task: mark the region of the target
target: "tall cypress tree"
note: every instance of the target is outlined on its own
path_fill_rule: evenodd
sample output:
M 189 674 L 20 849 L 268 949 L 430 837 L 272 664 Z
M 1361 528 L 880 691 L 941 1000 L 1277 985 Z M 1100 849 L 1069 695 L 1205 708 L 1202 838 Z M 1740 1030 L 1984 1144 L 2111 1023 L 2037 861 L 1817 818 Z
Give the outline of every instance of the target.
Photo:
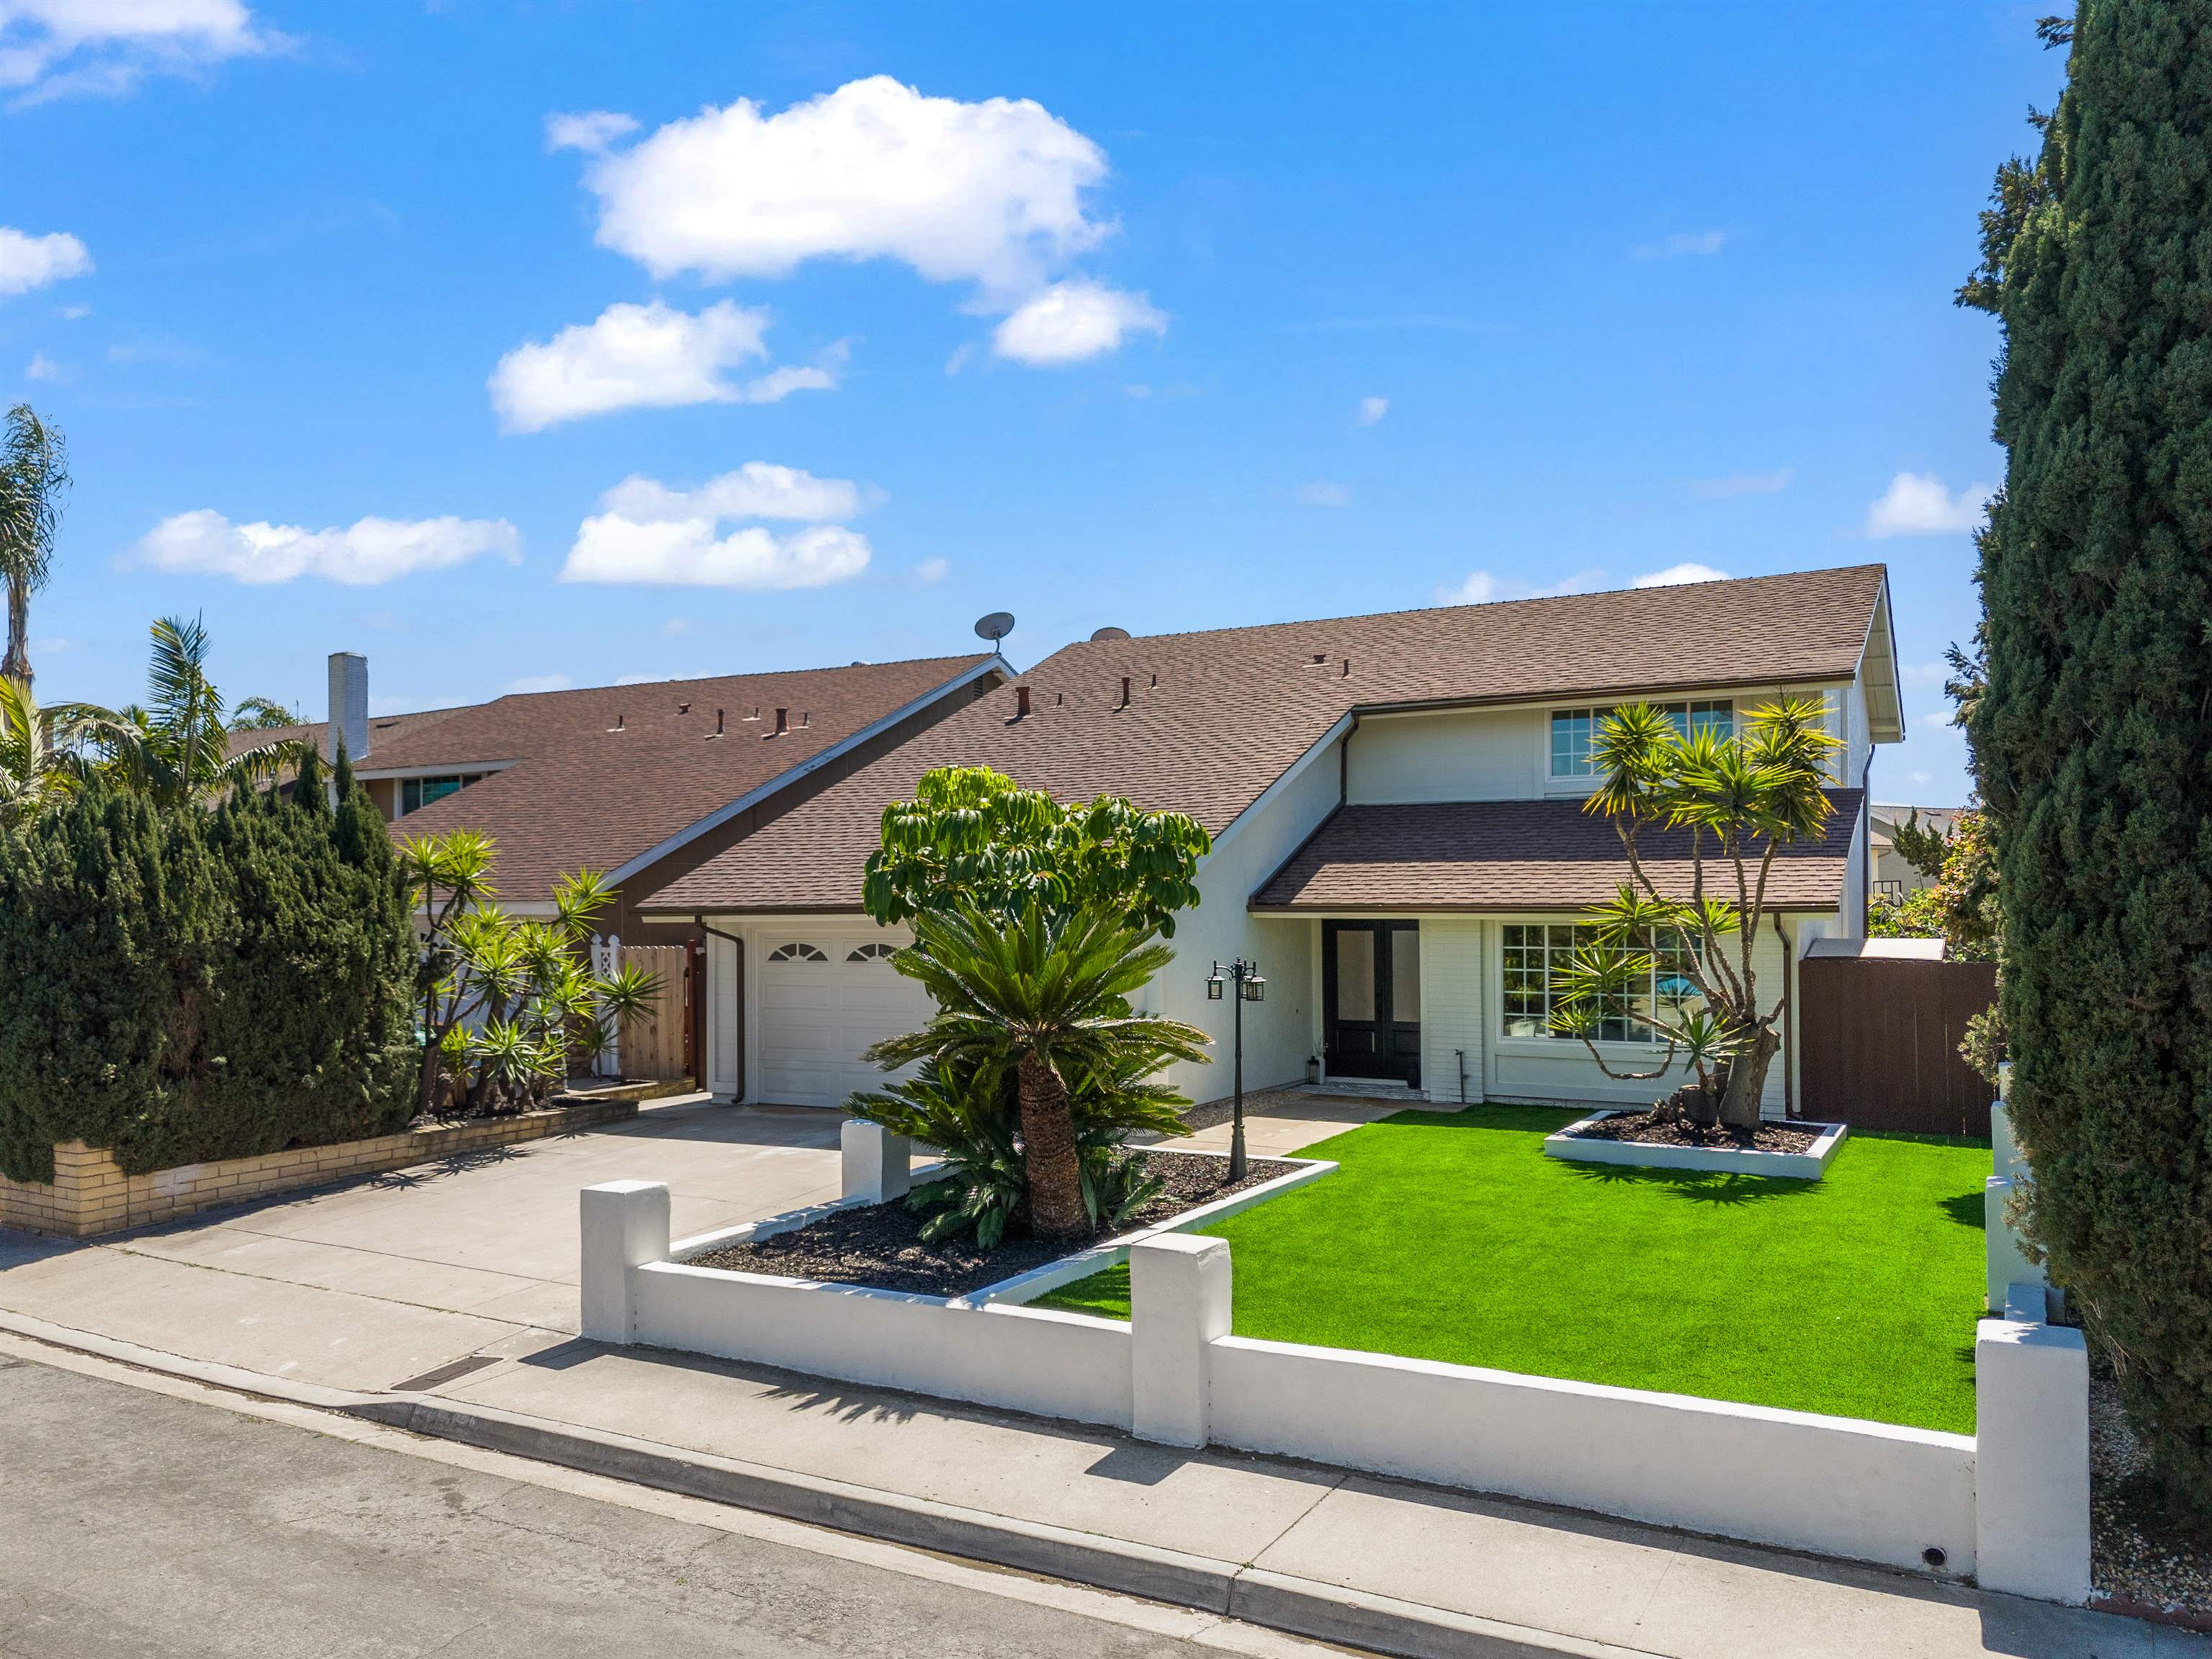
M 2084 0 L 2072 24 L 2045 23 L 2046 39 L 2071 45 L 2068 82 L 2035 161 L 2007 164 L 1984 222 L 1984 264 L 1959 297 L 2002 319 L 1995 432 L 2009 453 L 2005 486 L 1979 543 L 1986 685 L 1966 714 L 2002 877 L 2004 1015 L 2015 1067 L 2009 1103 L 2035 1175 L 2029 1229 L 2116 1367 L 2130 1416 L 2170 1493 L 2212 1509 L 2212 0 Z

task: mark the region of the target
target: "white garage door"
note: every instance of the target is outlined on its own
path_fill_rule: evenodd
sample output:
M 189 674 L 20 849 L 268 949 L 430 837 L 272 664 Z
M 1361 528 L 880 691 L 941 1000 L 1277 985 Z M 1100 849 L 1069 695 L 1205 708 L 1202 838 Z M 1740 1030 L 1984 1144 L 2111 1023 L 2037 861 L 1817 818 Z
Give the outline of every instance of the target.
M 880 1088 L 885 1074 L 861 1058 L 871 1043 L 920 1028 L 934 1011 L 934 1005 L 917 982 L 896 972 L 889 961 L 896 948 L 877 937 L 790 936 L 763 939 L 760 979 L 761 1094 L 764 1103 L 836 1107 L 855 1090 Z

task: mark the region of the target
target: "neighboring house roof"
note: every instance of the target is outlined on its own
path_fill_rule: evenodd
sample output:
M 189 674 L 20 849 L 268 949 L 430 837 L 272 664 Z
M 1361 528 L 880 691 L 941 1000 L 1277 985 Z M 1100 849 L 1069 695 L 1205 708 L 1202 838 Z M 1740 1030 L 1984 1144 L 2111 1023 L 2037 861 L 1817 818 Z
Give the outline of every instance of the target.
M 865 860 L 878 845 L 882 807 L 910 794 L 923 771 L 939 765 L 986 764 L 1064 800 L 1121 794 L 1149 809 L 1183 811 L 1218 834 L 1351 712 L 1413 706 L 1505 703 L 1569 696 L 1603 699 L 1710 687 L 1848 681 L 1886 605 L 1886 572 L 1877 565 L 1737 580 L 1120 640 L 1096 640 L 1069 646 L 1019 678 L 1032 700 L 1029 718 L 1015 718 L 1016 688 L 1003 687 L 775 820 L 650 898 L 643 908 L 657 911 L 857 909 Z
M 373 718 L 368 721 L 371 753 L 398 738 L 466 711 L 467 705 Z M 317 721 L 278 728 L 234 731 L 227 734 L 227 754 L 230 757 L 273 741 L 307 740 L 322 748 L 327 733 L 327 722 Z
M 1611 821 L 1585 811 L 1580 799 L 1543 799 L 1473 802 L 1342 805 L 1251 897 L 1254 911 L 1351 913 L 1584 909 L 1613 898 L 1629 877 L 1621 841 Z M 1834 807 L 1821 839 L 1778 847 L 1765 896 L 1770 910 L 1832 910 L 1840 902 L 1861 792 L 1829 791 Z M 1688 830 L 1645 830 L 1639 837 L 1639 860 L 1661 892 L 1688 897 L 1692 886 L 1691 838 Z M 1716 854 L 1710 836 L 1705 846 L 1707 889 L 1713 892 L 1733 865 Z M 1733 897 L 1733 875 L 1729 873 L 1721 897 Z
M 985 653 L 845 667 L 658 682 L 629 686 L 514 695 L 454 711 L 434 724 L 374 742 L 361 775 L 368 777 L 486 770 L 490 775 L 397 821 L 395 834 L 414 836 L 465 827 L 491 836 L 496 845 L 495 883 L 510 902 L 544 899 L 557 876 L 586 866 L 616 873 L 725 816 L 811 763 L 824 761 L 964 680 L 985 674 L 1000 659 Z M 787 729 L 775 734 L 776 709 L 787 710 Z

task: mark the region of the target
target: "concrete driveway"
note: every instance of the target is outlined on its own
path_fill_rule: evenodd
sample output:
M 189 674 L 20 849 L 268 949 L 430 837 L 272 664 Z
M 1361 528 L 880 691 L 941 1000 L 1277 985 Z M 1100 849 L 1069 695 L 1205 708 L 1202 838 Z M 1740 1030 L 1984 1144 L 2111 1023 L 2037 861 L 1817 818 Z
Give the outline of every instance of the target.
M 299 1197 L 204 1212 L 185 1220 L 79 1244 L 0 1231 L 0 1309 L 184 1356 L 336 1387 L 380 1390 L 471 1353 L 578 1329 L 578 1189 L 595 1182 L 629 1177 L 667 1182 L 678 1237 L 739 1223 L 837 1195 L 839 1115 L 811 1109 L 733 1107 L 690 1097 L 647 1108 L 635 1121 L 397 1171 Z

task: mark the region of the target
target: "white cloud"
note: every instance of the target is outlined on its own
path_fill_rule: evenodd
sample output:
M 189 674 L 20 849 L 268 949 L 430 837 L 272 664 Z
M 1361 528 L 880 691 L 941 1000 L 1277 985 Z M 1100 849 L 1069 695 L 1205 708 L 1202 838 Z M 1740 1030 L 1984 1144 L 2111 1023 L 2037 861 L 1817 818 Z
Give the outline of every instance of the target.
M 1389 399 L 1378 396 L 1369 396 L 1360 399 L 1357 406 L 1356 416 L 1358 424 L 1364 427 L 1370 427 L 1380 422 L 1387 413 L 1389 406 Z
M 1942 661 L 1931 661 L 1921 663 L 1900 665 L 1899 673 L 1903 683 L 1911 685 L 1940 686 L 1947 683 L 1953 672 L 1948 663 Z
M 41 352 L 35 352 L 25 368 L 24 374 L 27 379 L 56 383 L 64 378 L 64 371 L 61 366 Z
M 926 585 L 933 585 L 943 581 L 949 574 L 950 568 L 949 560 L 939 556 L 927 560 L 915 569 L 916 580 Z
M 1302 506 L 1328 507 L 1340 507 L 1348 505 L 1351 498 L 1349 491 L 1343 486 L 1333 482 L 1324 480 L 1309 483 L 1299 487 L 1295 492 L 1295 500 Z
M 1083 193 L 1105 179 L 1108 161 L 1097 146 L 1032 100 L 997 98 L 973 103 L 924 95 L 886 76 L 862 79 L 769 116 L 749 99 L 668 124 L 629 149 L 600 155 L 587 167 L 585 183 L 600 200 L 598 240 L 665 276 L 687 271 L 714 278 L 785 276 L 808 258 L 898 258 L 930 281 L 974 281 L 988 291 L 1017 294 L 1038 287 L 1053 267 L 1096 245 L 1109 227 L 1085 212 Z
M 70 321 L 80 320 L 91 314 L 91 307 L 79 304 L 62 307 L 58 314 L 63 319 Z
M 1640 589 L 1703 583 L 1730 580 L 1727 572 L 1700 563 L 1685 562 L 1659 570 L 1638 575 L 1632 580 L 1632 586 Z
M 1640 260 L 1665 259 L 1683 257 L 1708 257 L 1717 254 L 1728 240 L 1729 232 L 1717 229 L 1695 233 L 1676 233 L 1655 242 L 1641 245 L 1632 250 L 1633 257 Z
M 1000 356 L 1040 367 L 1082 361 L 1118 349 L 1127 334 L 1138 331 L 1163 334 L 1168 319 L 1141 295 L 1126 294 L 1086 280 L 1055 283 L 1026 301 L 997 325 L 993 337 L 994 350 Z
M 837 382 L 831 366 L 843 361 L 842 343 L 815 367 L 781 367 L 748 380 L 732 380 L 728 372 L 766 356 L 765 331 L 769 313 L 723 301 L 695 315 L 654 301 L 646 305 L 623 303 L 610 306 L 594 322 L 566 327 L 547 343 L 526 343 L 502 357 L 488 383 L 503 429 L 527 433 L 568 421 L 627 409 L 714 403 L 774 403 L 796 390 L 834 388 Z
M 714 478 L 692 491 L 675 490 L 655 480 L 633 474 L 604 494 L 600 505 L 608 512 L 637 522 L 663 522 L 696 519 L 718 520 L 776 519 L 815 523 L 842 521 L 855 516 L 862 506 L 861 490 L 851 481 L 820 478 L 802 470 L 755 461 Z
M 780 535 L 761 526 L 749 526 L 719 538 L 713 520 L 692 520 L 640 523 L 610 514 L 585 520 L 560 577 L 562 581 L 715 586 L 760 590 L 785 590 L 828 586 L 852 580 L 866 570 L 872 553 L 866 538 L 842 526 L 818 526 Z
M 1589 568 L 1574 573 L 1551 584 L 1538 586 L 1516 578 L 1500 578 L 1486 570 L 1473 571 L 1460 583 L 1439 586 L 1435 596 L 1438 602 L 1447 605 L 1471 605 L 1498 601 L 1555 597 L 1594 592 L 1605 579 L 1603 568 Z
M 379 584 L 416 571 L 442 568 L 487 556 L 520 563 L 520 535 L 509 522 L 445 517 L 413 522 L 366 517 L 349 527 L 315 530 L 259 522 L 235 525 L 219 513 L 204 509 L 176 515 L 160 522 L 132 550 L 137 562 L 165 571 L 223 575 L 253 585 L 288 582 L 306 574 L 354 586 Z
M 15 100 L 19 106 L 80 93 L 116 95 L 129 92 L 149 72 L 190 73 L 230 58 L 271 51 L 285 44 L 282 37 L 258 27 L 240 0 L 0 0 L 0 88 L 23 88 Z
M 1965 533 L 1979 526 L 1987 501 L 1995 493 L 1993 485 L 1972 483 L 1953 496 L 1937 477 L 1902 471 L 1895 476 L 1883 495 L 1869 507 L 1864 533 L 1877 539 L 1905 535 Z
M 679 616 L 672 617 L 664 624 L 659 631 L 663 638 L 676 638 L 690 633 L 695 626 L 694 619 Z
M 572 113 L 553 113 L 545 118 L 545 141 L 548 152 L 574 148 L 589 154 L 603 154 L 613 143 L 637 131 L 639 124 L 635 118 L 624 113 L 600 111 Z
M 1720 477 L 1692 480 L 1688 486 L 1691 495 L 1698 500 L 1712 501 L 1749 495 L 1782 493 L 1794 479 L 1794 469 L 1786 467 L 1763 472 L 1736 472 Z
M 714 586 L 783 591 L 832 585 L 857 578 L 868 567 L 872 551 L 866 537 L 838 522 L 858 513 L 863 492 L 849 481 L 819 478 L 802 471 L 754 461 L 687 492 L 637 475 L 625 479 L 602 495 L 601 513 L 584 520 L 561 574 L 562 581 Z M 723 532 L 724 525 L 760 519 L 804 522 L 808 527 L 779 532 L 757 522 Z
M 509 682 L 506 688 L 507 694 L 528 695 L 559 691 L 572 688 L 574 679 L 566 674 L 552 673 L 522 677 Z
M 93 270 L 93 262 L 84 244 L 76 235 L 57 232 L 37 236 L 0 225 L 0 296 L 22 293 L 51 283 L 82 275 Z M 5 22 L 7 0 L 0 0 L 0 23 Z

